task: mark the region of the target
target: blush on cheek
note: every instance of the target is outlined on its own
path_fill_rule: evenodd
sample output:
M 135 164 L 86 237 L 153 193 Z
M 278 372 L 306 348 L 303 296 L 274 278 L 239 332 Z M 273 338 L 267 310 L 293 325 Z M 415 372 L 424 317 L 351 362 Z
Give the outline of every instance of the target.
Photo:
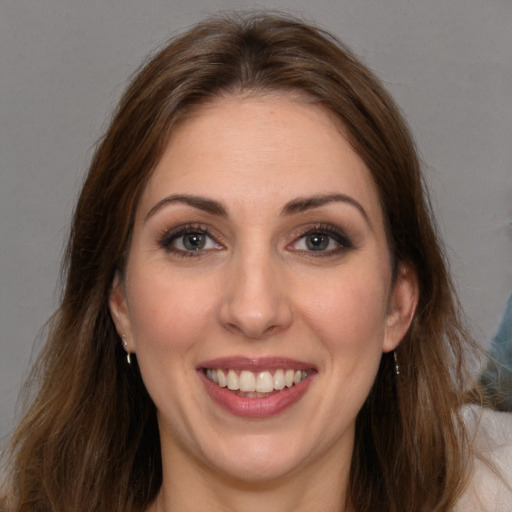
M 318 329 L 325 330 L 332 332 L 338 331 L 340 342 L 344 340 L 352 342 L 359 339 L 362 344 L 367 339 L 370 333 L 382 333 L 386 316 L 386 294 L 383 286 L 375 287 L 375 280 L 363 287 L 358 283 L 353 284 L 351 279 L 346 279 L 334 284 L 330 283 L 321 283 L 319 289 L 311 290 L 311 297 L 322 297 L 317 301 L 305 301 L 303 309 Z
M 163 348 L 189 344 L 194 331 L 198 329 L 202 319 L 208 318 L 204 311 L 211 309 L 211 298 L 205 299 L 207 292 L 193 282 L 182 283 L 179 279 L 171 279 L 167 276 L 159 273 L 155 276 L 137 275 L 133 273 L 128 294 L 132 298 L 130 302 L 130 314 L 135 343 L 139 340 Z

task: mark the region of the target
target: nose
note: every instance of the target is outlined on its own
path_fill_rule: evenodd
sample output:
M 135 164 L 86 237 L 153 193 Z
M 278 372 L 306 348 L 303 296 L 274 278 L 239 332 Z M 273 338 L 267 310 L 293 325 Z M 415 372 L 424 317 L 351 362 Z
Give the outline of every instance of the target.
M 219 309 L 219 321 L 229 331 L 241 334 L 247 338 L 255 340 L 262 339 L 285 330 L 289 327 L 292 321 L 292 309 L 289 300 L 289 291 L 278 263 L 270 256 L 266 257 L 260 254 L 242 255 L 230 262 L 227 283 Z

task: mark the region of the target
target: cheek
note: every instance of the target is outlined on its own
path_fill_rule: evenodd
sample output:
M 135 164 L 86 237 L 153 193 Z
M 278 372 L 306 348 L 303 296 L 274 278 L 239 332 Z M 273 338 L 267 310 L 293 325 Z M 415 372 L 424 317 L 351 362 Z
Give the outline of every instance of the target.
M 197 400 L 193 391 L 197 376 L 192 361 L 196 359 L 194 355 L 200 348 L 208 332 L 212 306 L 211 295 L 207 293 L 200 281 L 192 283 L 165 272 L 141 273 L 132 272 L 131 281 L 127 283 L 127 292 L 131 298 L 130 305 L 130 315 L 132 332 L 137 360 L 144 383 L 159 412 L 169 419 L 168 423 L 173 428 L 177 428 L 176 418 L 184 416 L 183 403 L 193 403 Z
M 387 281 L 382 273 L 369 270 L 365 272 L 347 273 L 328 280 L 316 281 L 304 290 L 301 308 L 309 323 L 318 334 L 331 351 L 353 352 L 356 357 L 366 345 L 381 350 L 384 338 L 387 303 Z
M 132 300 L 130 302 L 130 314 L 132 325 L 132 331 L 137 352 L 149 350 L 160 352 L 180 352 L 188 349 L 196 341 L 200 340 L 202 331 L 211 317 L 214 301 L 211 291 L 211 285 L 201 279 L 193 280 L 186 280 L 176 275 L 163 272 L 134 274 L 127 291 Z

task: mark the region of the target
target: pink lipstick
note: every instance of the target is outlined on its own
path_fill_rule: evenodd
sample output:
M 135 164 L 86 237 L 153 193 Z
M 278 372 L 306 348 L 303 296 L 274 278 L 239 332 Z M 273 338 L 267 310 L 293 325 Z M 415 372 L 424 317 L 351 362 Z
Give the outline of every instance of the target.
M 317 372 L 315 368 L 310 364 L 286 358 L 267 357 L 263 358 L 230 357 L 212 360 L 205 362 L 198 367 L 197 371 L 211 399 L 222 408 L 233 415 L 249 418 L 266 418 L 274 416 L 291 407 L 303 397 Z

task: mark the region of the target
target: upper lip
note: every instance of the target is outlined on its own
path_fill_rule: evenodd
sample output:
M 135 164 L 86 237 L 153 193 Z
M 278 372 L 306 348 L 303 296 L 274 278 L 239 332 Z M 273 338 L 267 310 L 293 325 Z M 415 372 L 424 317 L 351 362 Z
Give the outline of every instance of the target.
M 269 370 L 285 369 L 304 370 L 316 370 L 316 366 L 311 363 L 300 361 L 285 357 L 261 357 L 253 358 L 242 356 L 233 356 L 231 357 L 222 357 L 206 361 L 198 365 L 198 369 L 205 369 L 209 368 L 216 369 L 229 369 L 246 370 L 254 372 L 259 372 Z

